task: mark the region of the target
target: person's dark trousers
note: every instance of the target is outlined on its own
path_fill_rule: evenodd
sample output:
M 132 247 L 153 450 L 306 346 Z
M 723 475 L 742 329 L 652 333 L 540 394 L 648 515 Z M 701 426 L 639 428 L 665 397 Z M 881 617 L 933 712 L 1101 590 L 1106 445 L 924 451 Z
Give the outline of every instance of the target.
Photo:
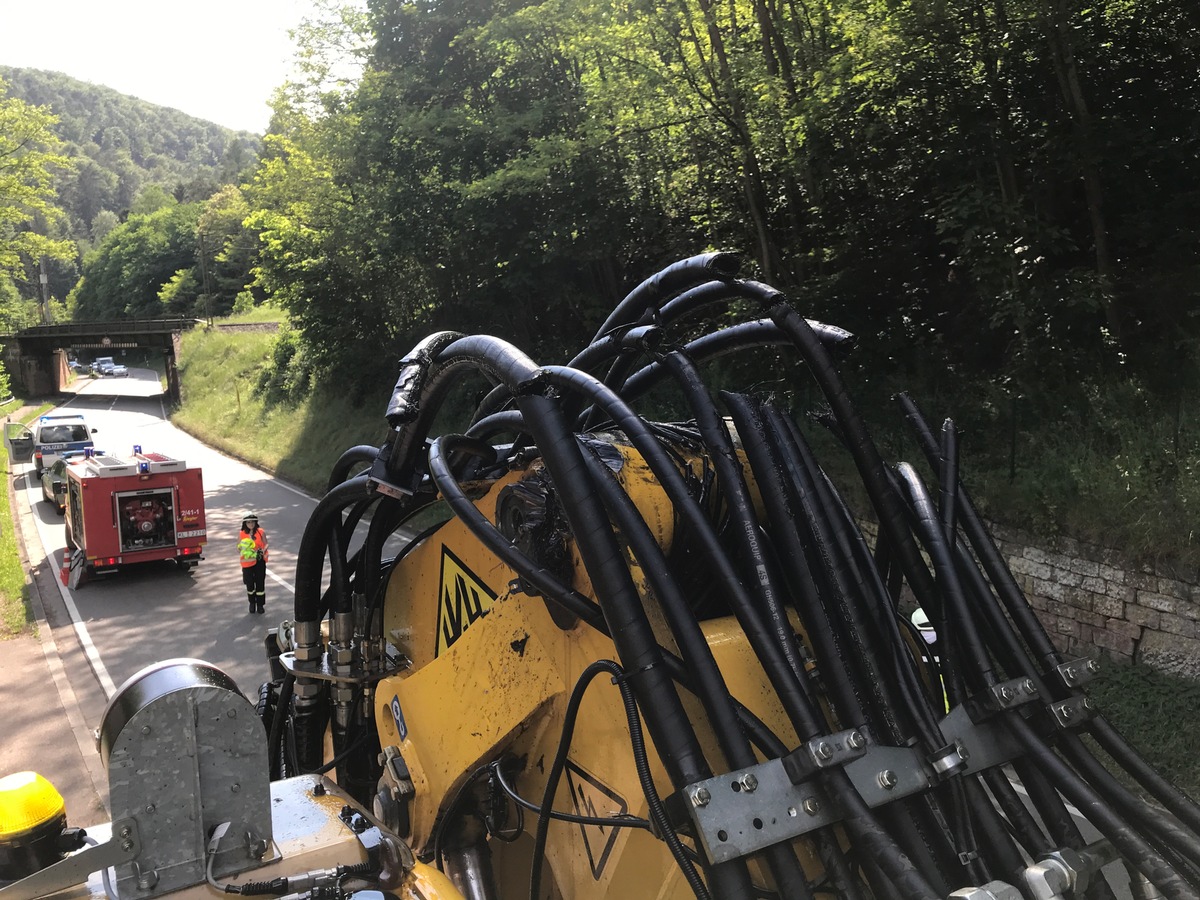
M 243 567 L 243 581 L 246 588 L 249 608 L 249 612 L 261 614 L 265 612 L 265 575 L 266 565 L 265 561 L 260 559 L 252 566 Z

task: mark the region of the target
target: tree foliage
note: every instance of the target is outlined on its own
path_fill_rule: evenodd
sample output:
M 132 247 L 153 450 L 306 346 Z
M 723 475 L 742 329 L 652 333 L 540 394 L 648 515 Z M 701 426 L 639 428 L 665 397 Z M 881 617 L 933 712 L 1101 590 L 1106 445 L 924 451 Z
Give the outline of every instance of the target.
M 940 359 L 942 365 L 1004 384 L 1054 383 L 1070 372 L 1157 371 L 1165 332 L 1177 347 L 1194 342 L 1195 244 L 1189 213 L 1200 184 L 1192 159 L 1198 119 L 1196 9 L 1184 0 L 945 0 L 934 5 L 920 0 L 668 0 L 506 0 L 502 2 L 371 0 L 371 61 L 357 86 L 300 103 L 278 100 L 276 144 L 249 195 L 267 242 L 258 275 L 292 312 L 315 358 L 329 364 L 436 327 L 498 331 L 525 347 L 570 346 L 636 275 L 707 246 L 742 249 L 759 275 L 798 294 L 821 315 L 873 336 L 881 360 Z

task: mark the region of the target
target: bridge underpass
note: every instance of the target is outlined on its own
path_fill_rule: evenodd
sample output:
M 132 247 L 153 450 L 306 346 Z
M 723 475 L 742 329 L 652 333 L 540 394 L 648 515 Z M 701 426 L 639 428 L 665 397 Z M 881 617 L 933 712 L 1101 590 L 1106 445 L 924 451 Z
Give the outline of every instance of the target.
M 34 326 L 0 338 L 4 346 L 4 362 L 12 383 L 27 396 L 45 396 L 58 394 L 69 379 L 67 363 L 68 350 L 83 354 L 89 358 L 118 355 L 122 350 L 139 348 L 160 351 L 163 356 L 169 402 L 174 405 L 181 401 L 177 364 L 180 338 L 183 332 L 194 327 L 200 320 L 179 317 L 154 319 L 135 319 Z

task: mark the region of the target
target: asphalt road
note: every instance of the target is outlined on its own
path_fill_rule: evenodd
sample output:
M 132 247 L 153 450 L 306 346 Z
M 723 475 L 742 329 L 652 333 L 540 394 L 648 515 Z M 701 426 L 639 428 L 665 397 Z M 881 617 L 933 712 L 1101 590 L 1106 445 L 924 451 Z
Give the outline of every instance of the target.
M 225 671 L 252 701 L 268 675 L 264 647 L 266 629 L 291 615 L 291 580 L 303 527 L 317 501 L 260 471 L 209 448 L 174 427 L 167 420 L 156 374 L 147 369 L 131 369 L 129 378 L 80 379 L 77 392 L 64 406 L 85 416 L 95 430 L 96 448 L 115 453 L 129 453 L 135 444 L 202 467 L 206 504 L 208 542 L 202 562 L 188 575 L 167 562 L 130 566 L 114 576 L 93 580 L 72 591 L 55 578 L 47 600 L 47 617 L 55 628 L 73 629 L 76 638 L 63 653 L 68 675 L 80 698 L 88 726 L 99 726 L 105 704 L 119 685 L 148 665 L 178 656 L 202 659 Z M 45 502 L 30 465 L 14 467 L 18 504 L 28 504 L 41 543 L 29 541 L 30 562 L 38 571 L 58 574 L 65 545 L 63 517 Z M 271 543 L 265 616 L 249 615 L 235 545 L 243 511 L 256 511 Z

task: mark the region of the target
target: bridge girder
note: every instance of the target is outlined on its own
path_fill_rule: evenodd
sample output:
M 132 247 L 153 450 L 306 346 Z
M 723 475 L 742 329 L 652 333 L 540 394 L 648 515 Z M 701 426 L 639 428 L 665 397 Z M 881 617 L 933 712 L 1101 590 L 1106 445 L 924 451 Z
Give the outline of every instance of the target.
M 57 354 L 68 349 L 95 351 L 93 355 L 102 355 L 104 351 L 137 348 L 161 349 L 164 354 L 168 397 L 173 405 L 181 401 L 176 363 L 181 333 L 197 325 L 201 320 L 180 317 L 176 318 L 115 320 L 102 322 L 79 322 L 35 326 L 0 338 L 4 345 L 5 363 L 12 381 L 28 395 L 42 395 L 59 392 L 66 369 Z

